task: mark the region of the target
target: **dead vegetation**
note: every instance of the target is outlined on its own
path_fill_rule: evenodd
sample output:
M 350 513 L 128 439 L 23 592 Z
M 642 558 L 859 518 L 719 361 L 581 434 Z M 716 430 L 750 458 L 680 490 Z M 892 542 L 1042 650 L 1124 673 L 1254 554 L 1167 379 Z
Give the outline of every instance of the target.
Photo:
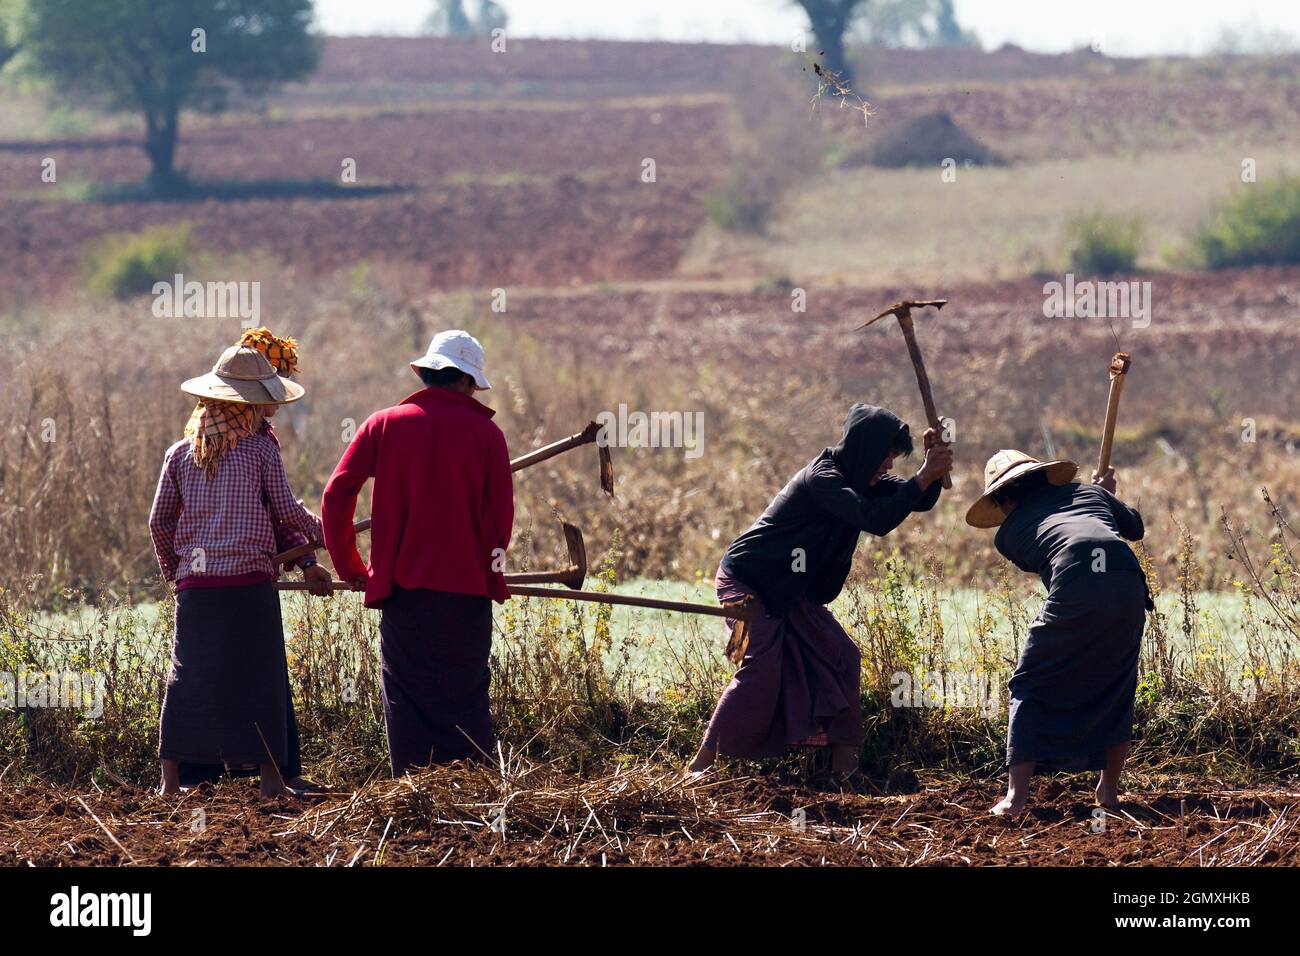
M 637 763 L 605 775 L 580 777 L 518 758 L 502 756 L 496 765 L 449 767 L 367 785 L 305 804 L 256 803 L 247 785 L 205 786 L 175 799 L 128 787 L 72 799 L 36 785 L 0 788 L 0 863 L 15 865 L 306 865 L 327 867 L 441 865 L 989 865 L 1146 864 L 1170 866 L 1294 865 L 1300 861 L 1300 793 L 1276 789 L 1142 792 L 1131 795 L 1118 813 L 1094 812 L 1087 790 L 1040 784 L 1038 800 L 1025 816 L 1012 822 L 992 821 L 985 814 L 994 789 L 936 785 L 912 795 L 874 796 L 832 794 L 745 776 L 708 777 L 687 784 L 668 766 Z
M 564 456 L 519 476 L 518 563 L 538 567 L 564 556 L 550 536 L 553 504 L 582 527 L 595 558 L 622 532 L 619 576 L 687 579 L 712 574 L 721 549 L 819 448 L 835 442 L 847 403 L 865 399 L 894 408 L 914 422 L 921 414 L 907 360 L 852 328 L 905 290 L 809 288 L 808 313 L 792 313 L 790 285 L 735 291 L 604 289 L 565 293 L 511 289 L 506 313 L 488 314 L 489 295 L 427 295 L 417 273 L 375 265 L 337 274 L 327 281 L 280 279 L 262 289 L 272 326 L 304 342 L 303 376 L 308 398 L 276 420 L 295 491 L 314 503 L 343 447 L 347 425 L 407 395 L 417 384 L 404 365 L 439 327 L 469 326 L 486 342 L 501 382 L 490 398 L 515 453 L 573 432 L 603 410 L 683 411 L 703 414 L 703 454 L 694 459 L 674 448 L 613 449 L 621 488 L 614 502 L 593 491 L 593 464 L 583 455 Z M 42 571 L 37 604 L 58 604 L 64 588 L 134 597 L 161 596 L 144 526 L 163 450 L 176 439 L 188 410 L 176 384 L 206 367 L 237 332 L 236 323 L 171 320 L 167 349 L 141 366 L 135 337 L 150 303 L 97 304 L 74 296 L 9 317 L 0 358 L 0 533 L 11 559 L 0 566 L 0 585 L 25 592 L 29 568 Z M 1179 524 L 1196 538 L 1205 590 L 1228 590 L 1237 573 L 1218 546 L 1220 505 L 1238 523 L 1261 525 L 1258 489 L 1268 485 L 1285 513 L 1299 513 L 1294 394 L 1285 387 L 1300 341 L 1288 317 L 1300 297 L 1300 270 L 1281 268 L 1211 274 L 1169 274 L 1154 279 L 1157 308 L 1150 329 L 1117 328 L 1137 364 L 1115 440 L 1123 493 L 1146 514 L 1154 569 L 1171 579 L 1176 572 Z M 985 583 L 991 558 L 988 538 L 965 527 L 960 516 L 986 456 L 1002 446 L 1087 460 L 1095 456 L 1105 398 L 1105 368 L 1116 345 L 1105 320 L 1043 319 L 1041 281 L 951 286 L 942 324 L 922 318 L 918 326 L 942 414 L 954 415 L 960 426 L 956 486 L 927 523 L 909 522 L 887 542 L 909 553 L 938 540 L 952 582 Z M 988 382 L 1015 382 L 1015 402 Z M 360 327 L 367 347 L 355 348 Z

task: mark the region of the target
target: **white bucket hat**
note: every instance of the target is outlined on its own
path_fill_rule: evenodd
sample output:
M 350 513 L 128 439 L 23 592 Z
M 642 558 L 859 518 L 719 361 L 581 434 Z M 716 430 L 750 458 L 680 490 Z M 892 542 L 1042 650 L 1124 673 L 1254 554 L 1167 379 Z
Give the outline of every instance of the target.
M 302 386 L 277 374 L 274 368 L 261 352 L 249 346 L 234 345 L 224 351 L 210 373 L 183 382 L 180 389 L 191 396 L 229 402 L 258 405 L 278 405 L 290 403 L 303 397 L 305 391 Z
M 471 376 L 480 390 L 492 388 L 484 373 L 484 351 L 477 338 L 462 330 L 449 330 L 438 333 L 431 341 L 426 355 L 409 363 L 412 369 L 427 368 L 433 370 L 454 367 Z

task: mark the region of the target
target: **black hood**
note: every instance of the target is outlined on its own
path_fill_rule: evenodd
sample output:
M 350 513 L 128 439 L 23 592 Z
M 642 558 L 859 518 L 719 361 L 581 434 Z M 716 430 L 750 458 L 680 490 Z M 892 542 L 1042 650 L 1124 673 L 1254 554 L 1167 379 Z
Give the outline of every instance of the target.
M 861 494 L 866 494 L 871 479 L 890 451 L 896 445 L 899 434 L 909 426 L 889 410 L 865 404 L 858 403 L 852 405 L 844 423 L 844 431 L 841 441 L 829 451 L 836 465 L 854 490 Z

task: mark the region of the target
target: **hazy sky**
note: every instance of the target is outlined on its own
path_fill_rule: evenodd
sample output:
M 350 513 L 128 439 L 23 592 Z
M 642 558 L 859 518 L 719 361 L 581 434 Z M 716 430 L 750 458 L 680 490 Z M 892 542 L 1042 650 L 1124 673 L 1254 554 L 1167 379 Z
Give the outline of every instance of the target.
M 1216 40 L 1224 27 L 1281 32 L 1300 37 L 1300 0 L 1084 0 L 954 0 L 960 23 L 976 32 L 987 49 L 1009 41 L 1033 50 L 1060 51 L 1092 43 L 1115 55 L 1202 52 Z M 509 33 L 521 36 L 540 36 L 766 42 L 784 43 L 807 22 L 791 0 L 499 0 L 509 13 Z M 434 5 L 433 0 L 316 0 L 318 21 L 326 33 L 413 34 Z M 466 0 L 466 8 L 472 10 L 477 0 Z

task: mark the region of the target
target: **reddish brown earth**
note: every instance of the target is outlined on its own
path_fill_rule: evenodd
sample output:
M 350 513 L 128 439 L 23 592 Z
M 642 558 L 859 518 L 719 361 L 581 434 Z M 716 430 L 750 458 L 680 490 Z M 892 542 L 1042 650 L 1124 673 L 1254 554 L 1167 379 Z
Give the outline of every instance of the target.
M 401 262 L 425 271 L 428 288 L 493 287 L 514 284 L 560 284 L 653 278 L 671 272 L 704 213 L 691 196 L 704 184 L 692 173 L 690 183 L 635 192 L 609 174 L 582 177 L 563 177 L 540 187 L 494 187 L 473 185 L 358 200 L 255 200 L 234 202 L 98 204 L 69 205 L 20 201 L 7 203 L 6 216 L 0 224 L 0 253 L 14 272 L 3 293 L 33 296 L 79 286 L 86 244 L 109 233 L 135 232 L 157 225 L 191 224 L 196 244 L 205 251 L 269 258 L 277 266 L 315 275 L 374 261 Z M 257 264 L 224 269 L 223 278 L 260 279 L 264 271 Z
M 0 252 L 7 264 L 4 295 L 37 295 L 78 283 L 87 245 L 107 233 L 134 232 L 161 224 L 190 223 L 200 249 L 265 258 L 312 274 L 380 260 L 412 264 L 426 271 L 430 288 L 521 283 L 553 285 L 614 279 L 641 279 L 670 274 L 706 212 L 702 196 L 725 171 L 728 154 L 721 104 L 615 108 L 585 107 L 551 111 L 451 109 L 408 114 L 210 127 L 186 133 L 178 162 L 196 178 L 238 181 L 338 180 L 343 158 L 355 159 L 360 184 L 395 184 L 402 191 L 369 196 L 267 198 L 181 202 L 96 202 L 40 201 L 39 163 L 46 154 L 56 159 L 61 183 L 139 181 L 147 171 L 141 149 L 121 138 L 67 142 L 0 145 L 0 192 L 6 211 L 0 222 Z M 643 158 L 656 161 L 656 182 L 641 182 Z
M 290 179 L 338 180 L 343 157 L 355 159 L 359 181 L 426 187 L 442 185 L 448 177 L 516 176 L 522 180 L 582 175 L 628 168 L 630 183 L 638 182 L 642 157 L 653 156 L 667 181 L 672 173 L 710 165 L 709 157 L 725 146 L 719 111 L 725 105 L 716 97 L 687 102 L 607 105 L 577 101 L 534 108 L 447 102 L 377 113 L 282 120 L 230 117 L 217 124 L 196 124 L 182 132 L 176 164 L 195 178 L 243 181 Z M 100 183 L 142 181 L 149 169 L 144 152 L 133 137 L 121 136 L 67 140 L 0 143 L 0 193 L 39 192 L 39 162 L 47 154 L 58 162 L 60 180 Z
M 1300 85 L 1259 78 L 1258 83 L 1225 83 L 1204 77 L 1161 78 L 1111 75 L 1022 85 L 999 84 L 964 90 L 920 88 L 888 93 L 873 101 L 877 111 L 872 123 L 873 134 L 882 134 L 921 115 L 947 111 L 960 127 L 1000 153 L 1022 161 L 1069 160 L 1096 154 L 1130 154 L 1136 151 L 1169 151 L 1231 137 L 1246 155 L 1259 146 L 1280 141 L 1280 135 L 1300 109 Z
M 573 41 L 536 39 L 508 39 L 506 53 L 492 53 L 488 40 L 373 37 L 327 38 L 320 66 L 309 86 L 374 82 L 380 76 L 393 83 L 450 84 L 509 81 L 549 86 L 561 82 L 628 84 L 658 88 L 676 83 L 694 86 L 710 85 L 755 59 L 770 59 L 778 48 L 761 46 L 652 42 Z M 1022 80 L 1102 71 L 1124 73 L 1142 69 L 1143 60 L 1108 60 L 1085 51 L 1060 55 L 1031 53 L 1008 45 L 996 51 L 960 50 L 911 50 L 874 48 L 858 53 L 856 65 L 874 83 L 918 83 Z
M 1125 391 L 1130 415 L 1156 410 L 1166 423 L 1182 417 L 1169 396 L 1169 383 L 1177 381 L 1181 405 L 1203 402 L 1221 408 L 1225 425 L 1241 426 L 1235 413 L 1294 418 L 1295 392 L 1289 387 L 1300 347 L 1300 266 L 1201 272 L 1125 276 L 1122 281 L 1151 282 L 1150 326 L 1138 329 L 1130 319 L 1044 317 L 1044 279 L 867 289 L 809 286 L 806 313 L 791 312 L 791 287 L 777 284 L 744 291 L 653 289 L 518 294 L 503 319 L 523 333 L 542 335 L 557 355 L 582 354 L 585 361 L 651 362 L 668 350 L 690 348 L 694 361 L 725 360 L 732 367 L 801 369 L 840 384 L 849 394 L 876 394 L 907 407 L 915 403 L 915 384 L 897 331 L 882 323 L 860 332 L 855 328 L 889 304 L 903 298 L 948 297 L 947 308 L 916 313 L 915 321 L 931 377 L 942 382 L 943 400 L 964 409 L 968 429 L 994 414 L 1033 422 L 1076 413 L 1087 420 L 1098 368 L 1104 369 L 1117 346 L 1133 352 L 1141 361 Z M 994 383 L 1012 380 L 1035 404 L 1009 409 Z
M 316 275 L 368 261 L 390 261 L 424 270 L 429 288 L 558 285 L 670 277 L 707 211 L 707 197 L 730 171 L 735 96 L 777 102 L 764 84 L 780 78 L 779 51 L 760 47 L 516 40 L 503 55 L 476 41 L 351 37 L 326 41 L 321 68 L 308 83 L 292 86 L 274 100 L 277 119 L 256 112 L 235 113 L 214 123 L 185 115 L 177 163 L 197 179 L 239 183 L 338 182 L 342 159 L 355 159 L 360 186 L 395 186 L 402 191 L 367 196 L 248 198 L 165 203 L 46 201 L 41 190 L 142 181 L 148 169 L 136 135 L 12 140 L 0 126 L 0 257 L 7 264 L 0 305 L 80 286 L 86 244 L 106 234 L 189 221 L 199 247 Z M 946 109 L 961 127 L 1011 158 L 1076 157 L 1102 151 L 1173 148 L 1210 137 L 1235 137 L 1244 147 L 1279 142 L 1300 105 L 1300 86 L 1277 80 L 1294 66 L 1286 59 L 1227 67 L 1210 61 L 1152 63 L 1075 54 L 1046 57 L 1008 48 L 1000 51 L 870 51 L 863 59 L 865 88 L 877 110 L 868 131 L 831 109 L 820 114 L 852 146 L 920 114 Z M 59 187 L 39 182 L 44 157 L 58 162 Z M 657 163 L 657 183 L 640 181 L 642 159 Z M 790 59 L 790 78 L 799 78 L 797 59 Z
M 375 865 L 557 865 L 1166 865 L 1300 865 L 1300 791 L 1277 789 L 1200 792 L 1174 791 L 1134 794 L 1118 811 L 1099 820 L 1084 784 L 1040 783 L 1037 802 L 1022 818 L 1008 822 L 985 813 L 996 797 L 995 787 L 932 787 L 915 794 L 886 796 L 834 795 L 760 779 L 723 779 L 709 784 L 706 795 L 622 794 L 645 799 L 641 813 L 628 815 L 596 801 L 590 813 L 578 794 L 549 793 L 545 806 L 530 806 L 528 792 L 516 793 L 502 833 L 493 831 L 483 809 L 466 792 L 459 807 L 440 802 L 426 773 L 412 785 L 378 783 L 359 793 L 329 797 L 306 805 L 256 801 L 252 789 L 231 785 L 166 800 L 142 789 L 81 794 L 85 807 L 72 794 L 34 786 L 0 789 L 0 862 L 12 865 Z M 204 832 L 190 829 L 199 809 L 208 815 Z

